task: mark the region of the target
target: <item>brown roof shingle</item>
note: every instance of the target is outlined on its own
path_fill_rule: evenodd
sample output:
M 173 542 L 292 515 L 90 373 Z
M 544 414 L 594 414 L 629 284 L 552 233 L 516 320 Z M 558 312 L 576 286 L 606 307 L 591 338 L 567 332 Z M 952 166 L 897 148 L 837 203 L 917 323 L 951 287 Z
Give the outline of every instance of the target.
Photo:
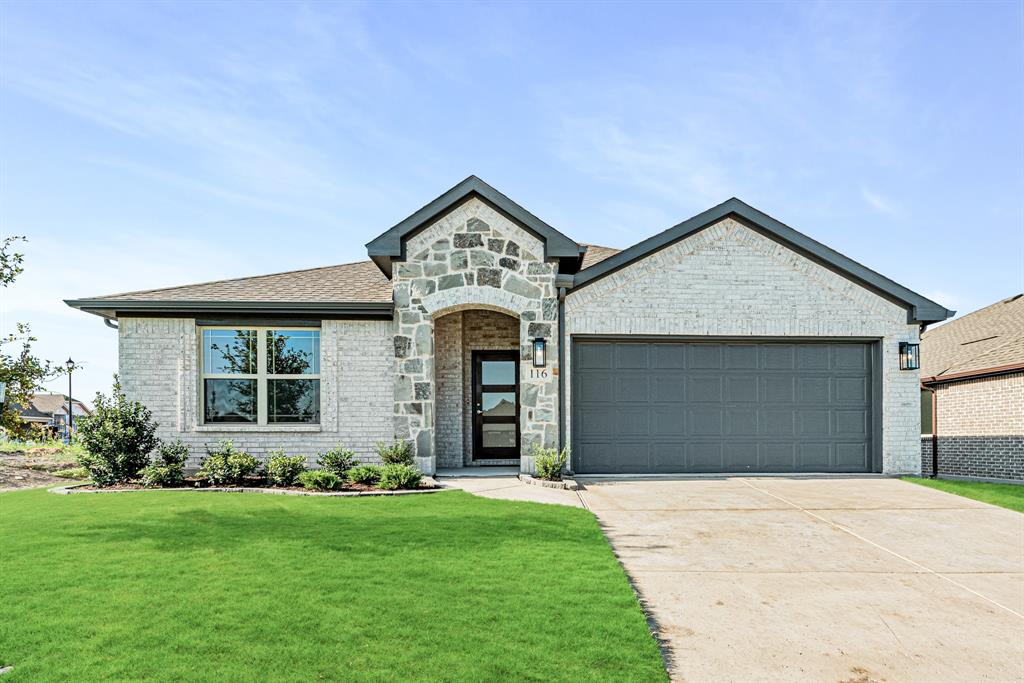
M 218 302 L 223 301 L 246 302 L 329 302 L 390 303 L 392 299 L 391 284 L 371 260 L 361 262 L 234 279 L 230 279 L 165 288 L 129 292 L 90 298 L 90 302 L 101 303 L 105 301 Z
M 1019 294 L 927 331 L 922 335 L 921 348 L 921 376 L 925 378 L 979 371 L 1002 366 L 1024 363 L 1024 295 Z
M 592 266 L 620 252 L 622 250 L 614 248 L 587 244 L 589 245 L 581 245 L 587 247 L 581 266 L 581 270 Z

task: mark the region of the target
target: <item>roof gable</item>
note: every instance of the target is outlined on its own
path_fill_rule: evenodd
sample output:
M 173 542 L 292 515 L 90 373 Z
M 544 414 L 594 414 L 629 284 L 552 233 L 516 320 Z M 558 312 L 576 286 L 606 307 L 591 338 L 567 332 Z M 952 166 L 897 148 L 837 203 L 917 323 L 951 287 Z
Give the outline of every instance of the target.
M 736 198 L 731 199 L 578 272 L 574 278 L 574 288 L 582 287 L 729 217 L 842 275 L 891 301 L 908 308 L 908 323 L 924 323 L 945 320 L 955 313 L 891 280 L 778 221 Z
M 544 245 L 544 259 L 557 258 L 569 260 L 570 272 L 579 268 L 583 250 L 580 245 L 535 216 L 524 208 L 476 176 L 470 176 L 396 225 L 366 244 L 368 254 L 386 276 L 391 277 L 393 261 L 406 259 L 405 244 L 407 239 L 471 198 L 476 197 L 538 237 Z

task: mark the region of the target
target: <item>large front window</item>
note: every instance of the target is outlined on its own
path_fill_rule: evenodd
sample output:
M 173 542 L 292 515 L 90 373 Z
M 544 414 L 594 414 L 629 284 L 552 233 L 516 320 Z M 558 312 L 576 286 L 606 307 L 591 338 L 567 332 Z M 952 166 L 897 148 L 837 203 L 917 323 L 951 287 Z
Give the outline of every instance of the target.
M 246 328 L 203 328 L 201 332 L 202 364 L 203 423 L 294 424 L 314 424 L 320 422 L 320 331 L 312 329 L 273 329 L 262 327 Z

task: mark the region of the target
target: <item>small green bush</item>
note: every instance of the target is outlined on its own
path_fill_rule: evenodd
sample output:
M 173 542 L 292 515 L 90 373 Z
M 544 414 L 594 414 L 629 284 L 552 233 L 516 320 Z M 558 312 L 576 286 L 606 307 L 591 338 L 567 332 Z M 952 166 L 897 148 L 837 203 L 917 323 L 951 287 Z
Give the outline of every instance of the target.
M 382 471 L 382 467 L 375 465 L 360 465 L 349 470 L 346 474 L 349 481 L 355 484 L 371 486 L 377 483 L 380 479 Z
M 534 460 L 535 473 L 538 478 L 553 481 L 560 481 L 567 462 L 569 458 L 569 448 L 565 447 L 560 452 L 554 448 L 544 448 L 535 443 L 531 453 Z
M 359 464 L 355 457 L 355 452 L 340 445 L 319 455 L 317 463 L 321 468 L 332 472 L 343 479 L 346 472 Z
M 342 480 L 337 475 L 330 471 L 323 469 L 307 470 L 300 474 L 298 478 L 302 485 L 308 489 L 320 491 L 332 491 L 341 488 Z
M 95 409 L 92 416 L 77 419 L 78 438 L 86 451 L 77 456 L 79 464 L 89 470 L 93 480 L 98 486 L 109 486 L 136 478 L 140 470 L 149 463 L 149 455 L 159 443 L 155 433 L 157 426 L 152 420 L 151 412 L 140 402 L 128 400 L 115 376 L 110 398 L 97 391 L 95 401 Z
M 267 481 L 272 486 L 293 486 L 300 476 L 306 469 L 305 456 L 286 456 L 282 450 L 271 451 L 271 453 L 265 468 Z
M 214 486 L 231 485 L 241 484 L 246 477 L 257 473 L 260 463 L 254 456 L 235 448 L 231 440 L 225 440 L 220 443 L 215 451 L 207 449 L 207 456 L 198 473 Z
M 184 483 L 184 464 L 189 454 L 188 448 L 179 440 L 169 443 L 163 443 L 158 447 L 156 459 L 140 471 L 139 476 L 140 481 L 144 486 L 152 488 L 163 487 L 181 487 Z
M 377 442 L 376 447 L 376 451 L 384 464 L 396 464 L 413 465 L 413 449 L 411 441 L 401 440 L 397 440 L 390 444 L 382 442 Z
M 84 467 L 74 467 L 54 471 L 52 474 L 57 477 L 72 479 L 88 479 L 90 476 L 89 470 Z
M 380 489 L 388 490 L 403 489 L 413 489 L 419 486 L 422 476 L 416 468 L 410 465 L 402 464 L 388 464 L 381 467 L 380 478 L 378 485 Z
M 169 465 L 152 463 L 141 470 L 139 474 L 139 480 L 142 485 L 148 488 L 156 488 L 167 487 L 171 488 L 184 486 L 184 475 L 182 465 Z

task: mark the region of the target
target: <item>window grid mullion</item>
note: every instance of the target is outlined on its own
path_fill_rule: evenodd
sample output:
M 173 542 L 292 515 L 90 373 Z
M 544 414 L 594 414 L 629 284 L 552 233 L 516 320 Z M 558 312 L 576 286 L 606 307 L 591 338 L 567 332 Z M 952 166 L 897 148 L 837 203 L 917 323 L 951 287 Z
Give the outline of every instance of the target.
M 258 417 L 257 424 L 262 425 L 268 425 L 268 401 L 267 362 L 267 344 L 268 330 L 262 329 L 257 332 L 257 386 L 258 408 Z

